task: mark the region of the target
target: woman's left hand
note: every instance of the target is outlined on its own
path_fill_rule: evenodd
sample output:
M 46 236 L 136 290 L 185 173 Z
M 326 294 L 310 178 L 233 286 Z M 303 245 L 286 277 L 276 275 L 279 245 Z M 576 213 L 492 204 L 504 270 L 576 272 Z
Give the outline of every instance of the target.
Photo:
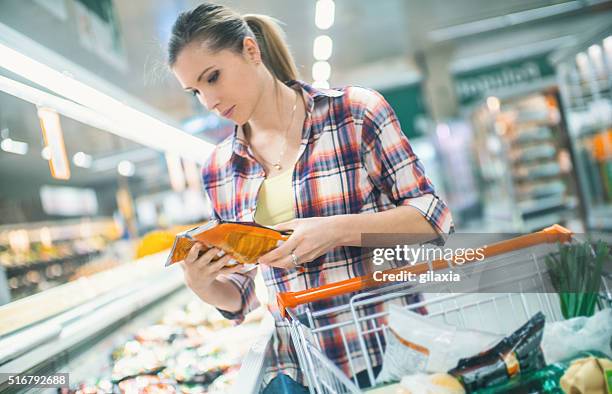
M 328 252 L 339 245 L 341 233 L 336 224 L 337 222 L 334 217 L 314 217 L 297 219 L 275 225 L 273 228 L 280 231 L 293 230 L 292 234 L 282 245 L 266 254 L 258 259 L 259 263 L 279 268 L 290 269 L 312 261 L 318 257 Z M 292 254 L 297 258 L 297 264 L 294 264 L 294 258 Z

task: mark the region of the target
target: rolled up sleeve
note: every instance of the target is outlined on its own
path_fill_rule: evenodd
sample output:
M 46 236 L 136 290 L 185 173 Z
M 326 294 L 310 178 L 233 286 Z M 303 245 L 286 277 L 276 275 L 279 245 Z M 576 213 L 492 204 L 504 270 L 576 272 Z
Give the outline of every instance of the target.
M 381 191 L 385 193 L 396 206 L 411 206 L 418 210 L 440 236 L 435 243 L 439 244 L 444 242 L 443 236 L 454 232 L 454 227 L 451 212 L 446 204 L 436 193 L 433 185 L 426 175 L 422 164 L 413 151 L 407 138 L 402 131 L 394 111 L 388 103 L 379 93 L 372 91 L 372 97 L 363 116 L 362 137 L 362 157 L 363 163 L 373 184 Z
M 241 307 L 239 311 L 235 312 L 231 312 L 216 308 L 225 318 L 233 321 L 237 325 L 243 322 L 246 315 L 260 306 L 260 303 L 255 292 L 255 284 L 254 280 L 257 270 L 254 269 L 246 273 L 235 273 L 224 276 L 228 281 L 237 287 L 241 296 Z

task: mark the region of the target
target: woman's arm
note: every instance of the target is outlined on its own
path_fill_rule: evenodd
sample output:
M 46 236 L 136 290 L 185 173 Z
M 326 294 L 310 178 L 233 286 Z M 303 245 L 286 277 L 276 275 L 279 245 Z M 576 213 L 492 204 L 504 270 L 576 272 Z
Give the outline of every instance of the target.
M 197 285 L 193 286 L 189 286 L 194 293 L 203 301 L 219 309 L 235 314 L 240 312 L 242 308 L 242 297 L 237 287 L 225 278 L 219 278 L 210 284 L 208 288 L 199 288 Z
M 362 234 L 377 234 L 386 233 L 401 234 L 402 238 L 406 242 L 420 243 L 430 241 L 440 236 L 434 229 L 429 221 L 415 208 L 411 206 L 400 206 L 389 210 L 377 213 L 361 214 L 341 215 L 330 217 L 331 226 L 337 229 L 333 232 L 338 235 L 334 246 L 362 246 Z
M 182 263 L 186 285 L 202 300 L 214 306 L 227 318 L 240 323 L 246 314 L 260 305 L 255 294 L 253 278 L 256 272 L 252 270 L 242 273 L 244 267 L 240 264 L 228 267 L 227 266 L 232 256 L 226 254 L 217 260 L 212 260 L 216 256 L 221 256 L 221 251 L 216 248 L 212 248 L 200 255 L 203 246 L 196 242 Z

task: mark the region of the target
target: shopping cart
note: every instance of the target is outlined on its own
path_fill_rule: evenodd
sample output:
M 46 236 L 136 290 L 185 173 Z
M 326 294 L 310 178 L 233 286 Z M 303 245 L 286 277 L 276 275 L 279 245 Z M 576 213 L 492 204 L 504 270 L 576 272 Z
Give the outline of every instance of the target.
M 366 314 L 362 313 L 369 306 L 382 303 L 386 305 L 395 299 L 426 290 L 424 300 L 404 307 L 410 310 L 427 307 L 427 317 L 460 327 L 477 329 L 505 335 L 521 325 L 540 310 L 546 315 L 547 321 L 557 321 L 563 319 L 560 309 L 558 297 L 550 283 L 544 256 L 558 251 L 557 243 L 575 242 L 575 238 L 570 231 L 556 224 L 542 231 L 484 246 L 484 260 L 465 263 L 462 269 L 470 269 L 470 276 L 477 279 L 470 288 L 463 287 L 461 293 L 454 291 L 452 287 L 444 284 L 435 288 L 403 283 L 382 285 L 373 279 L 372 275 L 349 279 L 317 288 L 296 292 L 280 293 L 277 298 L 281 314 L 290 326 L 291 339 L 297 353 L 300 366 L 307 380 L 311 393 L 363 393 L 357 380 L 357 357 L 364 364 L 370 383 L 375 381 L 373 352 L 366 345 L 364 338 L 374 336 L 379 358 L 384 349 L 388 328 L 385 322 L 388 311 Z M 349 373 L 344 372 L 327 357 L 321 346 L 322 336 L 330 330 L 341 338 L 348 361 Z M 388 273 L 395 273 L 403 270 L 419 274 L 431 270 L 442 272 L 455 268 L 445 261 L 440 260 L 384 271 Z M 307 304 L 353 293 L 348 304 L 314 311 Z M 598 308 L 612 307 L 611 279 L 608 272 L 604 277 Z M 337 316 L 343 312 L 351 317 L 344 321 L 331 324 L 320 324 L 329 315 Z M 350 348 L 346 333 L 352 329 L 358 336 L 358 349 Z M 299 315 L 295 310 L 301 305 Z

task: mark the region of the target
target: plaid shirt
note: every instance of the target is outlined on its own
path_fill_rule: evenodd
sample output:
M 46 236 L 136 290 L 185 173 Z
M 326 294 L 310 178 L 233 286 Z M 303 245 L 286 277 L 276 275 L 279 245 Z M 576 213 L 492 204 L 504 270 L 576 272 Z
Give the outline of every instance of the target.
M 392 108 L 378 92 L 359 87 L 347 87 L 338 90 L 318 89 L 299 81 L 291 81 L 288 85 L 303 90 L 307 105 L 301 143 L 292 178 L 295 218 L 302 218 L 379 212 L 405 205 L 416 208 L 440 235 L 451 233 L 453 226 L 450 211 L 442 200 L 436 196 L 433 185 L 425 175 L 423 167 L 402 131 Z M 254 158 L 240 128 L 236 127 L 233 135 L 219 144 L 203 168 L 203 183 L 217 218 L 230 221 L 252 221 L 257 201 L 258 191 L 265 177 L 264 168 Z M 274 303 L 277 292 L 298 291 L 366 274 L 372 270 L 359 247 L 343 247 L 336 248 L 311 262 L 304 264 L 302 270 L 273 268 L 268 266 L 259 266 L 270 295 L 269 299 Z M 268 309 L 275 315 L 277 328 L 276 353 L 278 357 L 277 364 L 270 367 L 264 379 L 265 384 L 280 371 L 305 384 L 304 377 L 298 367 L 295 351 L 291 344 L 287 325 L 279 316 L 276 305 L 269 305 Z M 254 290 L 254 270 L 246 274 L 231 274 L 230 279 L 240 290 L 242 297 L 242 310 L 238 313 L 220 312 L 226 317 L 240 323 L 246 314 L 259 306 Z M 350 376 L 347 355 L 338 332 L 330 331 L 321 339 L 323 351 Z M 349 302 L 347 296 L 310 304 L 311 311 Z M 366 342 L 376 365 L 380 362 L 380 355 L 370 337 Z M 357 352 L 358 340 L 355 334 L 348 332 L 349 350 Z M 342 319 L 342 315 L 317 320 L 316 325 L 326 325 Z M 354 372 L 364 369 L 365 365 L 355 353 L 353 359 Z M 416 298 L 406 297 L 405 303 L 414 302 Z

